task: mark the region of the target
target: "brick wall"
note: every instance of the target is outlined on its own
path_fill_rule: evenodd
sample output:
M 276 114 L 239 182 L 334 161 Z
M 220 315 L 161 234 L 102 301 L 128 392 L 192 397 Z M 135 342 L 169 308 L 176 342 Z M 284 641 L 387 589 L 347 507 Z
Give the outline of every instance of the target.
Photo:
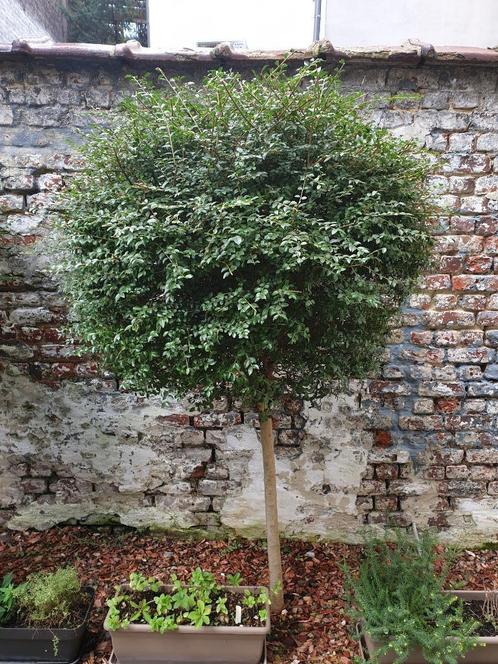
M 438 172 L 431 183 L 445 213 L 432 224 L 436 240 L 433 270 L 422 280 L 419 291 L 404 305 L 386 346 L 384 370 L 367 384 L 352 383 L 350 395 L 324 401 L 320 410 L 293 403 L 275 417 L 282 530 L 287 534 L 356 540 L 366 524 L 382 528 L 386 523 L 436 525 L 447 538 L 472 543 L 496 538 L 498 530 L 498 359 L 495 352 L 498 345 L 498 162 L 497 67 L 449 65 L 398 66 L 382 64 L 348 65 L 344 71 L 344 89 L 363 91 L 376 104 L 370 119 L 400 136 L 412 138 L 432 149 L 439 159 Z M 212 413 L 188 413 L 184 404 L 160 402 L 118 392 L 112 378 L 100 375 L 93 360 L 79 357 L 64 341 L 61 329 L 67 310 L 47 269 L 51 248 L 43 239 L 50 236 L 50 217 L 53 194 L 79 165 L 70 143 L 95 117 L 95 109 L 105 112 L 127 93 L 126 68 L 73 61 L 57 67 L 28 59 L 0 62 L 1 226 L 7 234 L 1 239 L 0 280 L 0 520 L 10 527 L 43 527 L 66 522 L 95 523 L 110 522 L 171 528 L 226 529 L 247 534 L 261 533 L 265 517 L 255 413 L 242 412 L 232 404 L 220 402 Z M 391 98 L 400 91 L 410 96 Z

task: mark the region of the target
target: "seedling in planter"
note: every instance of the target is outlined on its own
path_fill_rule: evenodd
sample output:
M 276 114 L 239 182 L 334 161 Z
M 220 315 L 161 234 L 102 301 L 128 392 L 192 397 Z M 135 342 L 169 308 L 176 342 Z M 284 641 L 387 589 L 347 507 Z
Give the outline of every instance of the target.
M 270 601 L 269 593 L 264 588 L 255 593 L 246 589 L 243 594 L 227 590 L 217 583 L 213 574 L 197 568 L 191 575 L 188 583 L 183 584 L 174 573 L 171 577 L 171 591 L 166 593 L 160 581 L 152 577 L 146 578 L 136 572 L 130 575 L 129 588 L 117 587 L 115 596 L 107 601 L 109 611 L 106 621 L 107 627 L 112 630 L 125 629 L 132 624 L 148 624 L 153 631 L 162 633 L 182 625 L 191 625 L 198 628 L 208 625 L 226 625 L 239 623 L 238 616 L 239 612 L 243 624 L 249 626 L 258 626 L 266 623 Z M 240 585 L 241 575 L 233 575 Z
M 4 576 L 0 585 L 0 625 L 8 621 L 11 615 L 13 609 L 15 596 L 14 591 L 15 587 L 12 581 L 13 577 L 11 573 Z
M 227 583 L 228 585 L 237 587 L 241 585 L 242 578 L 239 572 L 235 574 L 227 574 L 226 577 Z
M 494 592 L 486 593 L 485 599 L 483 604 L 483 608 L 482 612 L 484 619 L 492 625 L 498 635 L 498 593 Z

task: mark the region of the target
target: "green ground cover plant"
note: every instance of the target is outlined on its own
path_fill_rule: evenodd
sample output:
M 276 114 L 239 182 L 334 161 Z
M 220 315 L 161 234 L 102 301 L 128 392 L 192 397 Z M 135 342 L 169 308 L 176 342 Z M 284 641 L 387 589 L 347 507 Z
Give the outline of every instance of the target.
M 10 619 L 13 610 L 15 594 L 14 593 L 15 586 L 14 586 L 12 574 L 9 573 L 4 576 L 0 585 L 0 626 Z
M 369 634 L 372 639 L 382 644 L 373 659 L 373 664 L 390 651 L 395 652 L 395 664 L 401 664 L 415 648 L 420 647 L 428 664 L 456 664 L 465 653 L 477 644 L 475 636 L 479 623 L 464 618 L 462 601 L 450 593 L 443 592 L 449 571 L 450 557 L 443 554 L 434 537 L 428 532 L 417 539 L 399 531 L 393 544 L 377 539 L 367 540 L 358 574 L 354 574 L 346 567 L 346 586 L 352 619 L 360 624 L 362 632 Z
M 127 587 L 117 586 L 115 595 L 107 603 L 109 610 L 106 620 L 106 627 L 112 630 L 125 629 L 132 624 L 148 624 L 153 631 L 162 633 L 176 629 L 182 625 L 192 626 L 199 628 L 209 625 L 216 626 L 240 625 L 245 626 L 264 626 L 267 620 L 270 598 L 267 590 L 262 588 L 254 592 L 245 588 L 239 592 L 227 589 L 217 583 L 213 574 L 198 568 L 192 572 L 189 582 L 184 583 L 173 574 L 170 579 L 170 587 L 166 588 L 159 580 L 153 577 L 148 578 L 137 572 L 131 573 Z M 240 575 L 227 575 L 227 582 L 236 587 L 241 583 Z

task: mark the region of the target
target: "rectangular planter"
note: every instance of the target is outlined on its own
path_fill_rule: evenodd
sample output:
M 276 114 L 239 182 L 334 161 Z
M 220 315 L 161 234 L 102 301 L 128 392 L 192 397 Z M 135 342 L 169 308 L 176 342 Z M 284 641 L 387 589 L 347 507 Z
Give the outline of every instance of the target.
M 478 637 L 479 643 L 484 645 L 479 645 L 469 651 L 460 661 L 463 664 L 498 664 L 498 635 L 493 637 Z M 488 594 L 498 595 L 498 591 L 448 591 L 452 594 L 468 600 L 484 600 Z M 406 660 L 404 664 L 426 664 L 426 660 L 423 657 L 420 649 L 416 649 Z M 373 641 L 368 634 L 364 634 L 364 639 L 369 653 L 373 654 L 380 646 L 379 642 Z M 395 659 L 394 653 L 388 653 L 380 658 L 380 664 L 392 664 Z
M 123 630 L 110 631 L 114 654 L 120 664 L 234 664 L 260 664 L 264 649 L 266 636 L 270 630 L 270 620 L 268 615 L 265 626 L 259 627 L 225 626 L 209 626 L 198 628 L 191 626 L 180 626 L 175 630 L 162 634 L 152 631 L 149 625 L 134 624 Z M 246 590 L 255 591 L 263 588 L 247 587 L 226 587 L 230 591 L 242 593 Z M 166 591 L 171 589 L 166 585 Z M 105 622 L 104 627 L 108 629 Z
M 16 662 L 69 664 L 78 660 L 82 641 L 86 628 L 93 603 L 94 595 L 93 589 L 87 588 L 90 598 L 83 622 L 78 627 L 70 629 L 60 628 L 49 629 L 45 628 L 0 627 L 0 662 Z M 53 648 L 56 641 L 57 647 Z M 58 654 L 53 654 L 55 649 Z

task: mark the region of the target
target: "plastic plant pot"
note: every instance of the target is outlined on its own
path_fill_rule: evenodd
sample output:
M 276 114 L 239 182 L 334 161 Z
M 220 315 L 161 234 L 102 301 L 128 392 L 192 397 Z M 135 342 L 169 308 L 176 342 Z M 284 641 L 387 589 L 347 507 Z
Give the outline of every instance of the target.
M 478 637 L 478 645 L 467 652 L 459 661 L 462 664 L 498 664 L 498 635 L 491 637 Z M 498 595 L 498 591 L 456 591 L 448 591 L 464 600 L 480 600 L 484 601 L 489 594 Z M 405 664 L 427 664 L 420 649 L 416 649 L 408 657 L 405 661 Z M 369 655 L 372 656 L 380 647 L 380 643 L 373 640 L 368 634 L 364 634 L 364 639 Z M 379 664 L 392 664 L 395 659 L 394 653 L 389 653 L 379 658 Z
M 234 664 L 260 664 L 264 650 L 266 637 L 270 630 L 270 620 L 268 615 L 264 626 L 258 627 L 236 626 L 207 626 L 199 628 L 179 625 L 177 629 L 162 634 L 152 631 L 149 625 L 133 624 L 124 629 L 110 630 L 114 654 L 119 664 Z M 243 593 L 246 589 L 252 592 L 264 589 L 260 587 L 240 586 L 242 587 L 223 587 L 230 592 Z M 171 590 L 171 586 L 164 586 L 167 592 Z M 107 619 L 104 626 L 108 630 Z
M 41 628 L 15 627 L 0 627 L 0 662 L 18 662 L 71 664 L 79 659 L 82 641 L 87 625 L 94 598 L 94 590 L 90 588 L 84 588 L 89 597 L 88 604 L 82 623 L 74 628 Z

